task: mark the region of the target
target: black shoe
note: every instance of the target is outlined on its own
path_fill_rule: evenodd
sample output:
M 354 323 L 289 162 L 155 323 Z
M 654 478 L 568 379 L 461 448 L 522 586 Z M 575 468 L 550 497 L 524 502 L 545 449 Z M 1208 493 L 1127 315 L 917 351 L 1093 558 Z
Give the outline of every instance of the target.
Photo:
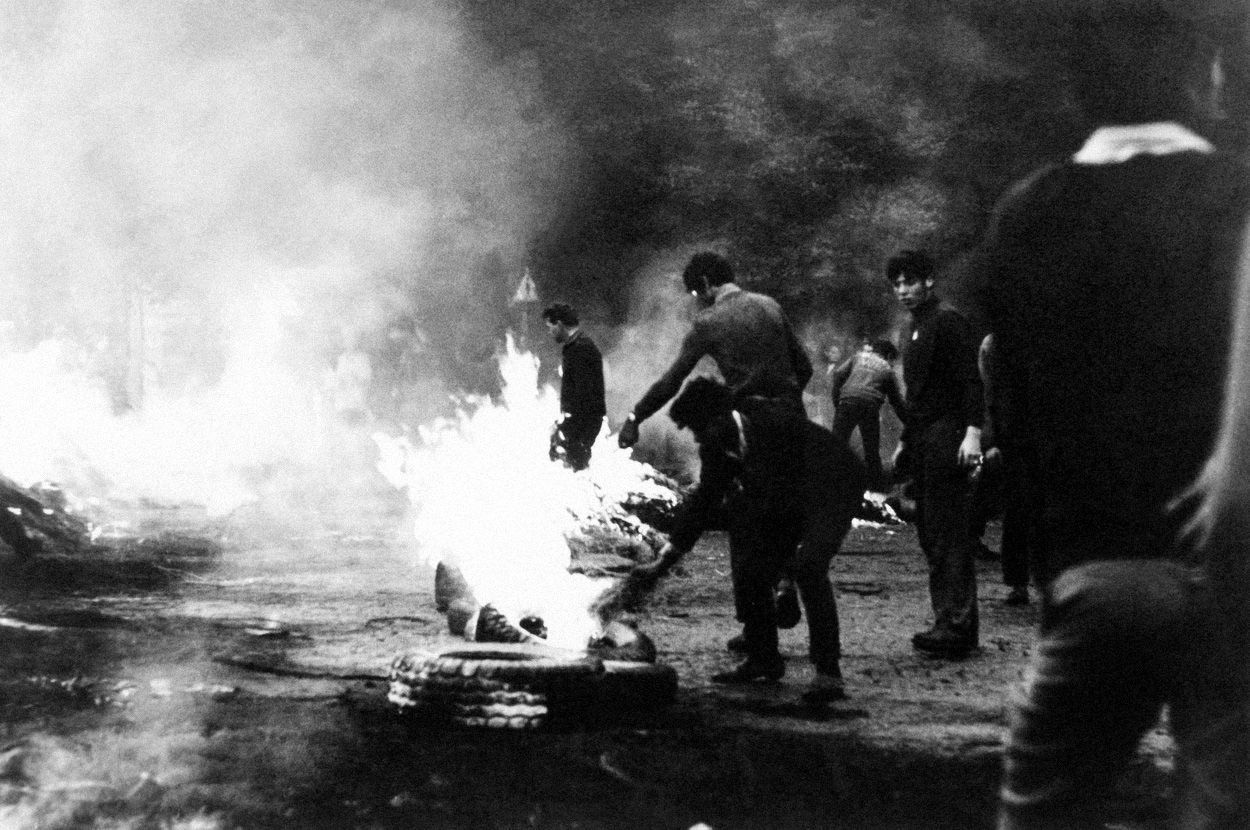
M 934 637 L 938 631 L 937 627 L 932 627 L 923 631 L 913 634 L 912 639 L 913 646 L 920 642 L 920 641 Z
M 837 701 L 846 699 L 847 695 L 845 689 L 843 679 L 839 676 L 818 672 L 809 686 L 801 695 L 802 702 L 809 705 L 822 705 Z
M 921 632 L 912 637 L 913 646 L 918 650 L 938 656 L 957 657 L 965 656 L 977 647 L 975 642 L 969 638 L 949 631 L 935 630 L 931 632 Z
M 727 650 L 732 653 L 747 654 L 747 647 L 745 635 L 741 633 L 727 640 Z
M 749 658 L 734 669 L 713 675 L 710 681 L 720 684 L 729 684 L 748 683 L 756 680 L 779 681 L 785 672 L 785 663 L 781 657 L 777 657 L 775 661 L 759 662 Z
M 1026 606 L 1030 604 L 1030 598 L 1027 586 L 1016 586 L 1011 588 L 1008 594 L 1003 601 L 1003 605 L 1014 606 Z
M 801 612 L 796 589 L 792 585 L 779 590 L 775 595 L 776 607 L 776 624 L 779 629 L 791 629 L 798 625 L 801 619 Z

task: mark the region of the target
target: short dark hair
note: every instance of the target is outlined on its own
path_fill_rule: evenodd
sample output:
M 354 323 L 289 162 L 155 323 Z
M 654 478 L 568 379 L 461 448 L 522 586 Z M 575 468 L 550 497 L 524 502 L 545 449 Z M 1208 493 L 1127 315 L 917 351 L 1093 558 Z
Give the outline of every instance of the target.
M 886 266 L 886 278 L 888 282 L 893 283 L 901 277 L 908 282 L 924 281 L 933 278 L 936 272 L 936 265 L 930 256 L 921 250 L 904 250 L 890 259 Z
M 683 271 L 682 278 L 687 291 L 700 291 L 707 287 L 713 287 L 733 282 L 734 278 L 732 267 L 726 258 L 714 252 L 700 252 L 693 256 Z
M 732 411 L 733 405 L 733 394 L 723 382 L 701 375 L 689 381 L 671 404 L 669 410 L 669 418 L 680 428 L 688 428 L 697 433 L 705 429 L 716 416 Z
M 894 344 L 889 340 L 883 338 L 870 341 L 869 345 L 872 350 L 886 360 L 892 362 L 898 357 L 898 350 Z
M 572 307 L 565 303 L 555 303 L 543 309 L 542 316 L 545 321 L 553 323 L 562 323 L 568 326 L 575 326 L 579 325 L 579 317 L 577 311 Z
M 1201 12 L 1184 8 L 1173 0 L 1104 0 L 1077 11 L 1068 22 L 1067 62 L 1075 94 L 1088 119 L 1097 124 L 1126 124 L 1170 120 L 1193 123 L 1195 112 L 1190 91 L 1198 73 L 1209 73 L 1210 45 L 1203 43 Z

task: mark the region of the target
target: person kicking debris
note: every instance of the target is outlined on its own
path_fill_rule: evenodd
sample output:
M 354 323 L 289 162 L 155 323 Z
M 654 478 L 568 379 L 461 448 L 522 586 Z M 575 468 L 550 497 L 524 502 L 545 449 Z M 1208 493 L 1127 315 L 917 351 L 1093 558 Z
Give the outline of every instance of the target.
M 840 666 L 840 636 L 836 602 L 827 570 L 847 533 L 867 483 L 864 465 L 833 434 L 779 401 L 750 395 L 736 402 L 727 385 L 702 377 L 691 380 L 670 406 L 669 416 L 679 428 L 690 428 L 699 446 L 701 473 L 699 483 L 677 517 L 675 530 L 655 561 L 634 566 L 630 579 L 648 586 L 665 574 L 693 547 L 721 503 L 726 502 L 734 599 L 739 619 L 743 621 L 747 659 L 735 668 L 713 676 L 711 681 L 724 684 L 781 680 L 786 665 L 778 650 L 777 610 L 772 591 L 783 568 L 792 575 L 806 611 L 811 657 L 817 675 L 802 697 L 808 704 L 823 704 L 846 697 Z

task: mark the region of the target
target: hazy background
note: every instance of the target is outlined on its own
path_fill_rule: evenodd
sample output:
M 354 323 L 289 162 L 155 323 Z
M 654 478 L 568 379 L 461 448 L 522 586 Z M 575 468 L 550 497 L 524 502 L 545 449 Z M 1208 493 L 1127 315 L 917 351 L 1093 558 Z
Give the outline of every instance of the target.
M 745 284 L 778 296 L 802 331 L 820 372 L 828 353 L 846 355 L 858 338 L 892 333 L 899 315 L 879 275 L 884 259 L 901 247 L 924 245 L 943 262 L 947 294 L 963 302 L 961 267 L 1002 187 L 1037 163 L 1072 152 L 1088 128 L 1072 101 L 1055 41 L 1068 0 L 866 0 L 856 2 L 477 0 L 35 1 L 0 4 L 0 287 L 4 291 L 0 471 L 24 482 L 51 475 L 75 486 L 235 504 L 283 463 L 333 471 L 349 433 L 378 428 L 397 433 L 447 411 L 452 393 L 499 391 L 494 359 L 508 327 L 523 329 L 549 371 L 559 357 L 537 321 L 542 303 L 572 301 L 609 357 L 610 409 L 622 412 L 674 354 L 690 309 L 675 279 L 690 252 L 709 246 L 731 255 Z M 335 399 L 333 368 L 348 348 L 367 359 L 367 414 L 347 419 Z M 1239 143 L 1244 112 L 1233 94 L 1221 138 Z M 510 303 L 527 267 L 538 287 L 539 303 Z M 1223 26 L 1229 56 L 1243 52 L 1238 26 Z M 1239 63 L 1225 61 L 1230 89 L 1243 82 Z M 1224 5 L 1193 3 L 1204 14 Z

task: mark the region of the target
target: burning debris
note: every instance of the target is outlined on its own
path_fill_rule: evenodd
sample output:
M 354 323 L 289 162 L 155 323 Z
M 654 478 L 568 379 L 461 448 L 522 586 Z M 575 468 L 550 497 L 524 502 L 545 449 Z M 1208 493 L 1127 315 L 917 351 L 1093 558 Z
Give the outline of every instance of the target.
M 655 665 L 656 648 L 622 609 L 599 602 L 637 562 L 652 560 L 665 541 L 656 525 L 666 525 L 684 495 L 678 483 L 635 461 L 601 434 L 587 470 L 574 472 L 550 460 L 545 439 L 557 414 L 554 391 L 537 388 L 537 360 L 509 345 L 499 364 L 505 383 L 501 401 L 472 400 L 457 420 L 438 423 L 421 432 L 421 445 L 375 435 L 382 453 L 380 468 L 393 483 L 407 490 L 415 510 L 414 526 L 421 558 L 435 569 L 435 605 L 447 618 L 450 632 L 470 642 L 437 655 L 403 655 L 391 666 L 390 700 L 402 710 L 437 715 L 463 725 L 533 729 L 545 720 L 552 706 L 565 710 L 608 699 L 656 702 L 670 700 L 677 684 L 672 668 Z
M 0 537 L 19 561 L 29 560 L 45 549 L 76 553 L 90 542 L 91 530 L 87 523 L 69 512 L 67 495 L 56 485 L 50 482 L 42 482 L 31 488 L 24 488 L 7 478 L 0 476 Z

